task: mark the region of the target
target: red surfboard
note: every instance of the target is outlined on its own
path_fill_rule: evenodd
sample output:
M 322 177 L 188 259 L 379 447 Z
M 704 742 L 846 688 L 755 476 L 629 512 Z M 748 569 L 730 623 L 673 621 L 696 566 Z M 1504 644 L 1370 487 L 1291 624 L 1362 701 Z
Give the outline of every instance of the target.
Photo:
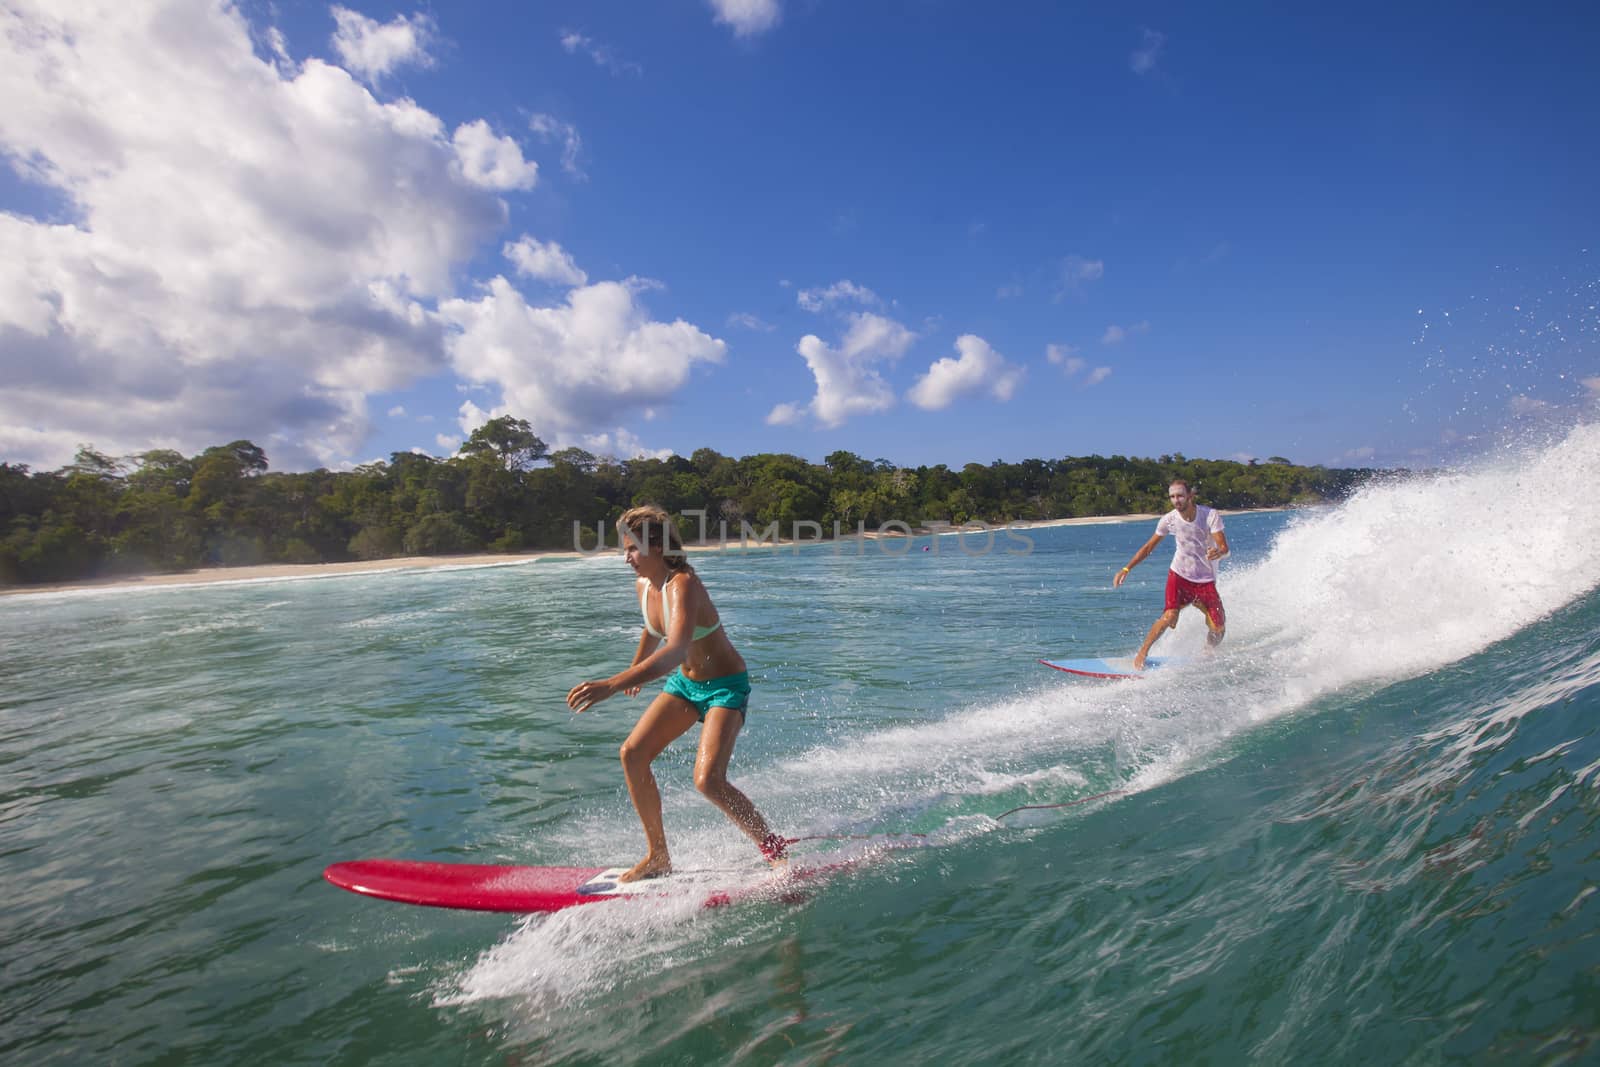
M 362 895 L 417 905 L 475 910 L 515 912 L 551 912 L 581 904 L 613 899 L 635 883 L 625 885 L 614 880 L 625 868 L 538 867 L 464 864 L 390 859 L 365 859 L 332 864 L 322 874 L 334 886 Z
M 322 873 L 325 880 L 338 887 L 365 896 L 416 905 L 484 911 L 527 913 L 552 912 L 584 904 L 644 895 L 664 895 L 669 888 L 690 880 L 706 889 L 703 907 L 719 907 L 747 897 L 763 897 L 794 904 L 808 895 L 795 884 L 855 866 L 866 857 L 860 856 L 827 863 L 788 868 L 775 878 L 756 872 L 720 872 L 728 887 L 718 888 L 706 879 L 719 877 L 718 872 L 695 872 L 629 883 L 615 880 L 628 868 L 594 868 L 482 865 L 388 859 L 365 859 L 332 864 Z

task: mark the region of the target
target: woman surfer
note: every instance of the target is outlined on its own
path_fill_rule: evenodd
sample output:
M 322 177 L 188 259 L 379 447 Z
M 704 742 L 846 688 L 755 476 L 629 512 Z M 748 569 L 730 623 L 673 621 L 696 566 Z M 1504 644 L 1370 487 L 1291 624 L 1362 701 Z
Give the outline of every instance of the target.
M 746 663 L 732 645 L 703 583 L 688 562 L 672 519 L 662 508 L 647 505 L 627 510 L 617 522 L 627 564 L 637 573 L 636 583 L 644 625 L 630 668 L 607 679 L 581 682 L 568 693 L 567 703 L 579 713 L 620 692 L 634 696 L 643 684 L 668 674 L 663 690 L 646 709 L 621 747 L 621 759 L 630 795 L 646 834 L 647 856 L 618 879 L 624 882 L 668 874 L 672 868 L 662 819 L 661 798 L 650 764 L 668 745 L 697 722 L 704 724 L 695 765 L 695 786 L 756 843 L 765 857 L 774 864 L 784 859 L 786 841 L 772 832 L 750 800 L 727 780 L 727 769 L 744 719 L 750 691 Z

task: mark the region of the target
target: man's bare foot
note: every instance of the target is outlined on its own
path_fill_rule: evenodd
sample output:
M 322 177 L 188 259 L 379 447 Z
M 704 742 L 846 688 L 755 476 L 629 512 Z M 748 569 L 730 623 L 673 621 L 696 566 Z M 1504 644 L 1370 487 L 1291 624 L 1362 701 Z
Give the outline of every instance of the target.
M 626 872 L 618 876 L 617 882 L 625 883 L 663 876 L 670 873 L 672 868 L 670 858 L 666 856 L 648 856 Z
M 1145 669 L 1146 654 L 1142 653 L 1138 653 L 1133 658 L 1132 663 L 1134 670 L 1141 671 Z

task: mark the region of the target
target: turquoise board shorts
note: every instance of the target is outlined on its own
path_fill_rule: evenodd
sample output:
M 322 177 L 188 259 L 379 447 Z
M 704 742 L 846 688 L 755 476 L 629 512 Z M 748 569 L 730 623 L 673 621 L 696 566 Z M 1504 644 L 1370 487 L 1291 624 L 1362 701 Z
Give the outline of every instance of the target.
M 669 675 L 663 687 L 663 692 L 679 697 L 693 706 L 697 710 L 701 723 L 711 707 L 726 707 L 737 710 L 744 718 L 751 689 L 748 672 L 740 672 L 704 681 L 699 681 L 686 677 L 679 668 Z

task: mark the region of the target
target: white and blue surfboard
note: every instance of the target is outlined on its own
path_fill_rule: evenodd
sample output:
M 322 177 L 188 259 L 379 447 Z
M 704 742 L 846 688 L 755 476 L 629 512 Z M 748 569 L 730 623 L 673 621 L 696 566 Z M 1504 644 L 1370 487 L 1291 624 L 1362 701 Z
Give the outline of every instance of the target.
M 1039 660 L 1043 665 L 1068 673 L 1086 677 L 1123 679 L 1139 677 L 1151 671 L 1173 667 L 1186 662 L 1184 657 L 1148 657 L 1143 671 L 1134 669 L 1132 656 L 1065 660 Z

